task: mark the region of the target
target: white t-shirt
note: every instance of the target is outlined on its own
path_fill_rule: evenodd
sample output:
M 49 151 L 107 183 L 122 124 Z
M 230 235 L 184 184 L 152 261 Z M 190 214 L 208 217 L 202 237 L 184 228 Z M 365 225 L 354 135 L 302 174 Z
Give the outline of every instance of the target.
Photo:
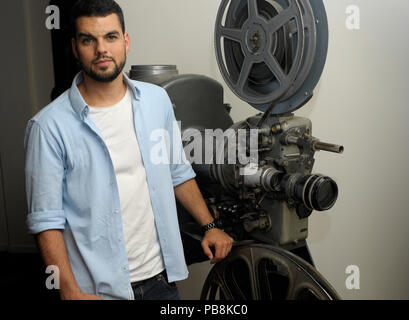
M 122 215 L 123 228 L 129 264 L 131 282 L 142 281 L 155 275 L 165 270 L 154 219 L 146 177 L 146 172 L 142 159 L 135 131 L 131 94 L 129 88 L 124 98 L 117 104 L 110 107 L 100 108 L 90 107 L 89 114 L 103 136 L 111 157 L 114 166 L 119 193 Z

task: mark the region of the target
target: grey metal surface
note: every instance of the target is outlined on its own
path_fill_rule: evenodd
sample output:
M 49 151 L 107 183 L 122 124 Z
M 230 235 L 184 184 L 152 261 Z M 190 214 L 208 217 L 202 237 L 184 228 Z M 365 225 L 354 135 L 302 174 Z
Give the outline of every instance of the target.
M 317 39 L 316 34 L 316 23 L 314 13 L 309 0 L 300 0 L 299 3 L 302 9 L 302 17 L 304 25 L 305 39 L 304 55 L 304 59 L 301 67 L 297 76 L 294 84 L 284 96 L 280 99 L 284 101 L 292 96 L 297 93 L 309 74 L 316 57 L 315 55 L 316 51 L 316 43 Z
M 181 122 L 181 131 L 191 128 L 204 129 L 219 129 L 226 130 L 234 123 L 224 103 L 224 96 L 222 84 L 213 79 L 203 75 L 179 75 L 176 65 L 134 65 L 129 73 L 131 79 L 155 84 L 164 88 L 167 92 L 173 105 L 176 119 Z
M 233 124 L 233 121 L 225 107 L 224 103 L 223 88 L 219 82 L 206 76 L 200 75 L 180 75 L 169 80 L 161 84 L 163 88 L 167 91 L 174 106 L 175 115 L 177 120 L 181 122 L 182 132 L 188 128 L 195 128 L 220 129 L 225 130 Z
M 328 23 L 324 5 L 322 0 L 247 0 L 233 1 L 223 0 L 218 13 L 215 31 L 215 41 L 216 55 L 221 74 L 232 91 L 241 99 L 247 102 L 257 109 L 264 112 L 273 104 L 271 113 L 277 115 L 288 113 L 298 109 L 305 105 L 311 98 L 322 73 L 326 60 L 328 45 Z M 284 48 L 280 48 L 294 52 L 285 69 L 274 56 L 274 52 L 280 51 L 279 44 Z M 260 69 L 260 64 L 266 64 L 276 79 L 265 80 L 253 74 L 256 67 Z M 274 7 L 278 14 L 269 19 L 264 10 L 261 14 L 256 8 L 267 4 Z M 246 21 L 236 21 L 238 13 L 249 5 L 249 16 Z M 242 48 L 243 62 L 236 57 L 241 54 L 239 50 L 230 49 L 238 44 Z M 285 30 L 284 42 L 278 42 L 279 34 Z M 260 44 L 254 49 L 254 34 Z
M 218 12 L 215 31 L 215 42 L 217 62 L 224 79 L 235 94 L 240 98 L 252 104 L 257 105 L 274 102 L 284 95 L 291 87 L 297 75 L 302 62 L 304 46 L 304 25 L 301 12 L 301 9 L 297 0 L 288 0 L 289 6 L 275 16 L 266 22 L 266 16 L 261 15 L 258 9 L 258 0 L 246 0 L 231 2 L 227 0 L 223 0 Z M 297 39 L 296 52 L 290 69 L 287 74 L 279 64 L 274 56 L 273 49 L 274 34 L 287 23 L 295 20 Z M 257 92 L 251 89 L 247 81 L 254 65 L 262 63 L 267 65 L 278 81 L 279 86 L 273 90 L 263 93 L 259 91 Z M 234 79 L 235 70 L 225 61 L 221 42 L 221 38 L 228 39 L 240 43 L 244 57 L 243 63 L 240 67 L 239 75 L 237 80 Z M 229 23 L 231 16 L 247 5 L 248 11 L 248 18 L 237 28 Z M 226 25 L 222 22 L 227 10 Z M 230 59 L 227 55 L 225 59 Z
M 273 114 L 283 114 L 289 112 L 291 112 L 303 107 L 313 96 L 313 92 L 319 81 L 323 72 L 327 57 L 329 39 L 328 20 L 324 4 L 322 0 L 312 0 L 314 1 L 309 1 L 314 13 L 315 21 L 317 25 L 316 32 L 316 41 L 315 58 L 309 74 L 296 94 L 286 100 L 278 102 L 274 107 Z M 259 110 L 264 111 L 268 110 L 269 104 L 267 104 L 260 106 L 252 106 Z
M 340 296 L 335 290 L 315 268 L 304 260 L 292 253 L 279 247 L 259 244 L 251 244 L 234 248 L 227 258 L 213 267 L 206 280 L 201 295 L 201 300 L 325 300 L 339 300 Z
M 130 78 L 134 80 L 138 80 L 148 82 L 159 85 L 164 82 L 178 75 L 179 74 L 176 65 L 133 65 L 129 73 Z

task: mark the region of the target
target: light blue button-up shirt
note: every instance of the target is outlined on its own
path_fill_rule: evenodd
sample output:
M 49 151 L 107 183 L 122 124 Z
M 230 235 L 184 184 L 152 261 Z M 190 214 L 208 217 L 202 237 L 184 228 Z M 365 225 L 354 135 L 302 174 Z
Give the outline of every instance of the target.
M 130 282 L 128 260 L 124 241 L 119 194 L 113 164 L 102 135 L 88 114 L 88 107 L 77 87 L 83 79 L 81 72 L 74 79 L 72 87 L 40 112 L 28 123 L 25 139 L 26 161 L 26 186 L 29 211 L 27 222 L 30 233 L 37 234 L 47 230 L 62 230 L 70 264 L 76 280 L 81 290 L 85 293 L 97 294 L 105 299 L 134 299 Z M 180 132 L 175 119 L 172 105 L 165 90 L 157 86 L 131 80 L 124 73 L 124 80 L 131 90 L 135 129 L 146 173 L 150 196 L 163 258 L 170 282 L 186 279 L 188 274 L 183 251 L 178 222 L 173 188 L 195 177 L 195 173 L 186 161 L 180 138 Z M 152 155 L 152 150 L 156 148 L 158 141 L 152 138 L 152 132 L 167 131 L 171 148 L 166 148 L 171 163 L 157 161 Z M 178 148 L 176 152 L 172 148 L 172 144 Z

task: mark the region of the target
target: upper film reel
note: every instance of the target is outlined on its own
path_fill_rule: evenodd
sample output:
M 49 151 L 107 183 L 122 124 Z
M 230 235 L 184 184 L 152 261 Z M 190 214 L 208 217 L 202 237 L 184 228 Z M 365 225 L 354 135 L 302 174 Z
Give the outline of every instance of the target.
M 324 68 L 328 46 L 328 24 L 324 6 L 321 0 L 245 0 L 222 0 L 216 20 L 215 39 L 216 55 L 219 67 L 224 79 L 233 92 L 241 99 L 247 102 L 260 111 L 265 111 L 273 104 L 272 114 L 281 114 L 293 111 L 303 106 L 312 96 L 313 90 L 318 82 Z

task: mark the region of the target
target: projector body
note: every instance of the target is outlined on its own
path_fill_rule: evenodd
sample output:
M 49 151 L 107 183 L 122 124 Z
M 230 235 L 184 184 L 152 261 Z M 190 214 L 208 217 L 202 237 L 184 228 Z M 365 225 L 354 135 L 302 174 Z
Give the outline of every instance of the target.
M 215 35 L 216 58 L 222 75 L 227 85 L 238 97 L 248 103 L 259 112 L 252 116 L 235 123 L 230 116 L 231 105 L 224 103 L 222 84 L 203 75 L 179 75 L 176 66 L 168 65 L 132 66 L 129 76 L 135 80 L 153 83 L 166 89 L 173 104 L 175 115 L 180 124 L 185 154 L 197 175 L 197 181 L 206 203 L 218 226 L 235 240 L 234 247 L 230 255 L 211 270 L 203 287 L 201 299 L 339 299 L 337 293 L 315 268 L 306 241 L 308 234 L 308 218 L 314 212 L 332 209 L 338 197 L 338 186 L 334 180 L 324 175 L 313 173 L 315 153 L 321 150 L 341 154 L 344 150 L 343 146 L 322 142 L 312 135 L 312 122 L 306 118 L 293 114 L 310 100 L 324 68 L 328 45 L 328 25 L 324 6 L 321 0 L 222 0 L 216 20 Z M 209 259 L 203 254 L 200 244 L 203 236 L 201 228 L 179 203 L 178 216 L 187 265 Z

